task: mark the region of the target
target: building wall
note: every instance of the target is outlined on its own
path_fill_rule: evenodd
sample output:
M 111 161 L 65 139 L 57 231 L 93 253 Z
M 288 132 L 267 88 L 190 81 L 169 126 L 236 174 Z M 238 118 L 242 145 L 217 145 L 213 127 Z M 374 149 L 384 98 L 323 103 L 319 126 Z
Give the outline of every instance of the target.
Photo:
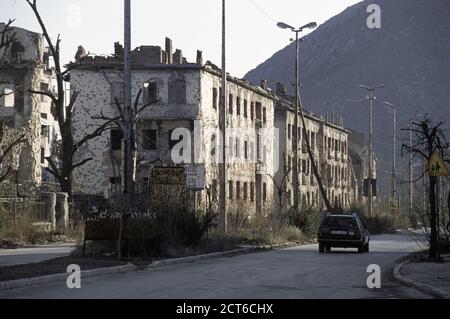
M 182 127 L 195 136 L 190 146 L 191 152 L 190 160 L 205 164 L 207 190 L 197 193 L 195 201 L 199 207 L 207 207 L 211 198 L 213 207 L 217 207 L 219 190 L 218 171 L 219 146 L 212 150 L 213 136 L 217 135 L 219 102 L 220 74 L 193 66 L 148 69 L 142 68 L 133 72 L 133 96 L 137 96 L 139 89 L 149 90 L 145 83 L 156 83 L 156 94 L 159 102 L 148 107 L 139 117 L 139 123 L 137 127 L 137 137 L 139 152 L 137 175 L 138 190 L 145 191 L 149 178 L 151 169 L 155 166 L 172 166 L 169 138 L 171 131 Z M 272 201 L 271 182 L 269 177 L 261 174 L 260 188 L 257 193 L 256 164 L 250 160 L 252 138 L 255 134 L 256 118 L 251 120 L 251 103 L 260 103 L 265 110 L 265 123 L 261 123 L 264 130 L 261 144 L 266 149 L 265 166 L 259 168 L 273 174 L 273 126 L 274 118 L 273 98 L 256 87 L 250 88 L 236 81 L 229 81 L 229 92 L 233 97 L 233 114 L 228 116 L 228 126 L 230 130 L 227 141 L 227 153 L 233 161 L 228 167 L 227 189 L 230 211 L 245 208 L 255 212 L 258 200 L 256 194 L 261 194 L 262 207 L 266 209 Z M 78 103 L 83 106 L 75 109 L 73 129 L 76 141 L 92 130 L 103 122 L 91 118 L 102 113 L 109 118 L 119 115 L 112 101 L 117 90 L 115 83 L 120 82 L 120 74 L 113 70 L 102 70 L 76 69 L 71 72 L 71 89 L 79 92 Z M 74 191 L 78 192 L 110 196 L 120 189 L 118 181 L 121 175 L 121 150 L 111 151 L 111 133 L 105 132 L 102 136 L 90 141 L 80 150 L 77 161 L 91 156 L 92 160 L 74 172 Z M 154 130 L 156 135 L 156 144 L 153 150 L 144 150 L 143 130 Z M 174 96 L 172 91 L 183 90 L 180 81 L 185 83 L 185 97 Z M 237 96 L 241 101 L 241 114 L 237 116 Z M 249 188 L 245 199 L 243 188 L 238 194 L 236 186 Z M 255 188 L 253 202 L 250 198 L 250 187 L 253 183 Z M 144 106 L 147 93 L 143 93 L 140 104 Z M 247 117 L 244 116 L 244 103 L 247 99 Z M 248 159 L 245 159 L 245 140 L 248 147 Z M 217 89 L 217 95 L 213 94 L 213 88 Z M 267 190 L 263 199 L 263 187 Z M 114 187 L 111 180 L 117 183 Z M 173 86 L 175 81 L 179 87 Z
M 48 98 L 30 94 L 29 90 L 41 91 L 45 89 L 55 91 L 54 86 L 55 75 L 44 56 L 46 52 L 43 46 L 42 35 L 18 28 L 13 28 L 11 32 L 15 33 L 16 41 L 12 43 L 8 50 L 3 49 L 0 53 L 0 93 L 10 93 L 2 98 L 0 102 L 0 120 L 3 124 L 5 138 L 2 139 L 2 148 L 6 148 L 12 141 L 20 136 L 25 135 L 27 142 L 18 146 L 12 157 L 8 159 L 9 163 L 4 163 L 4 168 L 8 165 L 18 166 L 18 182 L 23 185 L 37 186 L 41 184 L 43 177 L 43 172 L 47 164 L 43 157 L 49 156 L 51 146 L 60 136 L 57 123 L 51 113 L 51 103 Z M 10 176 L 10 182 L 16 177 Z M 49 176 L 45 181 L 52 181 Z
M 331 204 L 347 209 L 351 203 L 351 198 L 355 196 L 351 181 L 355 178 L 352 174 L 353 170 L 348 155 L 348 131 L 343 127 L 329 122 L 325 119 L 317 117 L 307 113 L 305 117 L 306 130 L 318 169 Z M 281 98 L 277 104 L 276 125 L 283 134 L 281 141 L 283 152 L 279 154 L 279 158 L 284 164 L 289 172 L 284 193 L 283 204 L 285 208 L 293 205 L 293 152 L 295 113 L 291 103 Z M 324 205 L 306 148 L 305 139 L 303 132 L 303 125 L 300 117 L 299 122 L 299 196 L 300 206 L 305 207 L 311 206 L 323 209 Z M 283 170 L 278 172 L 277 179 L 280 183 L 285 174 Z

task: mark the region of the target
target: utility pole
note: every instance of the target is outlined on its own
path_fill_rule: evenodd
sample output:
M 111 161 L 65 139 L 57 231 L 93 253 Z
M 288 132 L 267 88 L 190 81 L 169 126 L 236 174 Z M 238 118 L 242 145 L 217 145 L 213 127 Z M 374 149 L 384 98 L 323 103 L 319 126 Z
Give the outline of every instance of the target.
M 392 182 L 391 196 L 392 200 L 396 200 L 396 116 L 397 108 L 400 106 L 392 104 L 388 102 L 384 102 L 384 104 L 391 108 L 393 111 L 393 132 L 392 153 L 392 161 L 391 184 Z
M 294 146 L 293 171 L 293 183 L 294 189 L 293 198 L 294 208 L 294 212 L 298 213 L 299 205 L 299 172 L 298 165 L 299 157 L 298 159 L 299 137 L 299 93 L 299 35 L 297 34 L 301 31 L 295 30 L 296 37 L 296 41 L 295 74 L 295 92 L 296 97 L 294 123 L 295 129 L 293 133 L 294 142 Z M 306 136 L 303 138 L 307 138 Z
M 368 215 L 372 217 L 373 211 L 373 181 L 373 102 L 375 98 L 374 95 L 374 91 L 375 89 L 384 87 L 384 85 L 380 85 L 374 88 L 369 87 L 362 85 L 359 86 L 369 91 L 369 159 L 368 186 L 369 184 L 368 191 Z
M 294 143 L 293 144 L 293 165 L 292 169 L 293 179 L 293 201 L 294 209 L 295 213 L 298 213 L 300 200 L 299 199 L 299 172 L 298 165 L 299 157 L 298 159 L 299 139 L 299 124 L 300 104 L 299 85 L 300 81 L 299 76 L 299 33 L 306 29 L 312 29 L 317 27 L 317 23 L 311 22 L 297 29 L 283 22 L 278 22 L 277 25 L 280 28 L 285 29 L 289 29 L 295 33 L 296 52 L 295 55 L 295 94 L 296 98 L 295 107 L 294 126 L 295 128 L 293 134 Z M 304 138 L 307 139 L 306 135 Z
M 125 0 L 125 20 L 124 27 L 125 25 L 124 36 L 124 81 L 125 79 L 124 88 L 124 107 L 125 121 L 126 121 L 124 130 L 125 146 L 124 166 L 125 172 L 124 190 L 127 200 L 127 208 L 133 203 L 135 187 L 134 176 L 134 160 L 135 136 L 133 120 L 134 116 L 132 106 L 132 95 L 131 80 L 132 74 L 131 51 L 131 7 L 130 0 Z
M 222 94 L 220 98 L 221 100 L 219 122 L 220 120 L 220 128 L 222 136 L 222 157 L 220 161 L 220 202 L 221 224 L 221 229 L 224 235 L 227 233 L 227 213 L 226 194 L 227 196 L 226 187 L 226 127 L 227 119 L 226 121 L 227 95 L 227 84 L 226 61 L 226 9 L 225 0 L 222 0 Z
M 413 154 L 414 153 L 410 152 L 409 157 L 409 206 L 410 218 L 412 218 L 413 214 L 413 167 Z M 412 148 L 412 135 L 411 126 L 409 126 L 409 146 L 411 150 Z

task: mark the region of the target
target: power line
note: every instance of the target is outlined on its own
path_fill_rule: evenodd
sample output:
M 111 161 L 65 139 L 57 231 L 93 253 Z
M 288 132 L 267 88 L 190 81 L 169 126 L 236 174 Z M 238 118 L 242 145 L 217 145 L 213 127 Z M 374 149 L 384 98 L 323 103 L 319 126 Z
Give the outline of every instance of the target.
M 260 6 L 253 0 L 249 0 L 259 11 L 269 19 L 276 23 L 278 21 L 276 20 L 270 15 Z

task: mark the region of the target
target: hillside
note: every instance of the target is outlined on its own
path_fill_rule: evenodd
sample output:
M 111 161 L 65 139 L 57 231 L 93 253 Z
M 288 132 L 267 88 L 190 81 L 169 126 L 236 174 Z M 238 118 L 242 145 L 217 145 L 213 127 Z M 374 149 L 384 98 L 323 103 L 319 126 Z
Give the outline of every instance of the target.
M 327 111 L 343 115 L 346 126 L 367 134 L 368 121 L 367 100 L 362 99 L 368 92 L 359 88 L 360 84 L 374 86 L 382 83 L 386 87 L 376 92 L 377 99 L 374 109 L 374 136 L 375 150 L 380 160 L 379 175 L 390 169 L 392 130 L 392 113 L 381 103 L 386 100 L 400 105 L 398 125 L 399 145 L 404 141 L 405 133 L 399 129 L 406 127 L 409 120 L 420 114 L 428 113 L 432 119 L 447 121 L 450 117 L 450 0 L 379 0 L 377 1 L 365 1 L 348 8 L 322 25 L 304 39 L 300 48 L 302 95 L 303 104 L 310 110 L 316 113 L 323 113 Z M 276 88 L 276 82 L 289 83 L 293 82 L 295 45 L 292 43 L 250 72 L 244 77 L 251 82 L 259 83 L 261 79 L 267 79 L 271 88 Z M 367 16 L 366 9 L 370 3 L 377 3 L 382 8 L 381 29 L 368 29 L 366 23 Z M 398 161 L 401 169 L 406 160 L 399 157 Z M 379 183 L 387 189 L 387 180 Z

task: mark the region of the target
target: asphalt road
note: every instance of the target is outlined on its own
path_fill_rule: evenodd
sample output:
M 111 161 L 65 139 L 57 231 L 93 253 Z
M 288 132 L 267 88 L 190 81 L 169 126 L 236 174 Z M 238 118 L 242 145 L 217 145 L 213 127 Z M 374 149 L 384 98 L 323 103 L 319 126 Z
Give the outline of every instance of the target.
M 280 250 L 205 260 L 193 263 L 175 265 L 123 274 L 82 279 L 81 289 L 68 289 L 65 282 L 60 282 L 0 292 L 0 298 L 118 298 L 122 299 L 135 298 L 219 299 L 224 298 L 238 299 L 247 298 L 265 299 L 278 298 L 428 298 L 414 289 L 395 284 L 391 279 L 393 266 L 398 259 L 417 249 L 416 243 L 404 234 L 373 236 L 371 243 L 371 253 L 359 254 L 353 249 L 335 249 L 330 253 L 319 255 L 317 245 L 311 245 Z M 377 264 L 382 268 L 381 289 L 367 289 L 366 280 L 369 275 L 366 271 L 369 264 Z
M 75 247 L 75 243 L 64 243 L 62 244 L 58 244 L 42 245 L 30 247 L 14 249 L 0 249 L 0 266 L 7 266 L 16 265 L 39 262 L 54 258 L 63 257 L 69 255 Z

